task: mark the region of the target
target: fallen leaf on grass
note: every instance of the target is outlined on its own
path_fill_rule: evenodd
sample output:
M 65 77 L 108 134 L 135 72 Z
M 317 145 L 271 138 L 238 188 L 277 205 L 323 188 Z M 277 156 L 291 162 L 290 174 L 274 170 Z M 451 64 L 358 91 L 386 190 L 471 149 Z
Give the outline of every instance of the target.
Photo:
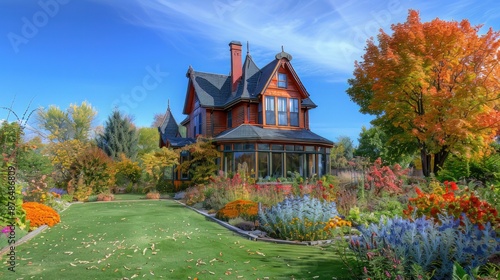
M 262 256 L 265 256 L 265 254 L 261 252 L 257 251 L 256 252 L 256 253 Z
M 66 251 L 68 252 L 64 252 L 64 254 L 72 255 L 74 253 L 70 251 Z
M 78 266 L 72 263 L 70 263 L 71 266 L 75 267 Z
M 127 270 L 130 270 L 130 268 L 129 268 L 124 265 L 123 267 Z

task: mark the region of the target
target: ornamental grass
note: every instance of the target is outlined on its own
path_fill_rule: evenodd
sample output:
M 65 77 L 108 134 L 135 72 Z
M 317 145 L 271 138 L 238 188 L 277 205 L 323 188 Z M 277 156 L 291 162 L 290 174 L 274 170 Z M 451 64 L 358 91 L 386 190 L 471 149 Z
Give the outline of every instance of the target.
M 52 208 L 46 205 L 36 202 L 26 202 L 22 204 L 22 208 L 26 211 L 26 219 L 30 221 L 30 227 L 38 227 L 42 225 L 47 225 L 51 227 L 60 222 L 60 217 L 58 213 Z

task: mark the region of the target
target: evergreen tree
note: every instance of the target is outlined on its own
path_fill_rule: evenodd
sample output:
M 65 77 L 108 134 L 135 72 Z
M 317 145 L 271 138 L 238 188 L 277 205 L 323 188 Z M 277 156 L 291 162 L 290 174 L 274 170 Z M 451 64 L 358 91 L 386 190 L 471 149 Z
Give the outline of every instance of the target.
M 114 111 L 106 122 L 104 132 L 96 138 L 98 147 L 105 151 L 112 159 L 118 159 L 121 153 L 125 154 L 127 158 L 134 160 L 136 159 L 138 148 L 138 136 L 135 128 L 130 119 L 123 115 L 118 111 Z

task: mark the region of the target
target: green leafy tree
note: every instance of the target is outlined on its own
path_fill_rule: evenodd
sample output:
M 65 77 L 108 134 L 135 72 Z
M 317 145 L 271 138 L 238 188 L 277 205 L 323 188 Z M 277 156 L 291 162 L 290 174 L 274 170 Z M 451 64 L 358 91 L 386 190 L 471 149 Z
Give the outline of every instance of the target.
M 406 22 L 392 25 L 390 34 L 380 31 L 376 41 L 368 40 L 362 62 L 355 62 L 354 78 L 348 81 L 350 86 L 347 92 L 353 101 L 360 105 L 360 112 L 376 115 L 376 119 L 371 123 L 381 126 L 392 142 L 409 150 L 414 146 L 419 150 L 424 175 L 429 176 L 432 171 L 437 173 L 451 153 L 469 158 L 479 157 L 485 153 L 500 127 L 500 97 L 497 93 L 500 87 L 500 66 L 497 55 L 500 46 L 499 33 L 491 30 L 479 33 L 480 26 L 472 26 L 466 19 L 460 22 L 435 19 L 429 22 L 421 23 L 418 11 L 410 10 Z
M 198 138 L 197 142 L 189 145 L 179 150 L 180 154 L 184 151 L 188 151 L 190 155 L 190 160 L 182 162 L 178 168 L 184 172 L 189 172 L 191 179 L 194 184 L 203 184 L 208 182 L 211 176 L 215 175 L 218 169 L 216 162 L 216 160 L 219 156 L 218 152 L 210 139 Z
M 108 118 L 105 125 L 103 133 L 97 136 L 96 140 L 98 147 L 105 151 L 107 155 L 114 159 L 118 159 L 120 154 L 123 153 L 128 158 L 135 160 L 138 150 L 138 137 L 136 129 L 129 118 L 123 115 L 118 111 L 114 111 Z
M 479 182 L 484 186 L 488 186 L 492 185 L 499 186 L 500 182 L 500 154 L 496 152 L 489 155 L 486 155 L 478 159 L 460 158 L 454 155 L 450 156 L 449 160 L 444 165 L 437 176 L 440 181 L 458 181 L 462 180 Z
M 39 141 L 39 138 L 37 138 L 21 144 L 18 152 L 18 156 L 17 165 L 19 172 L 19 178 L 25 181 L 37 180 L 44 175 L 50 175 L 54 171 L 54 167 L 49 157 L 45 154 L 46 152 L 45 145 Z
M 334 146 L 331 150 L 330 159 L 331 157 L 331 163 L 332 167 L 337 168 L 344 168 L 348 166 L 348 162 L 353 158 L 354 149 L 353 142 L 349 137 L 345 136 L 341 136 L 337 138 L 337 141 Z
M 37 117 L 40 127 L 48 132 L 48 138 L 52 141 L 62 142 L 73 139 L 81 141 L 88 141 L 92 130 L 92 124 L 98 112 L 91 106 L 91 104 L 84 101 L 81 105 L 71 104 L 66 111 L 61 110 L 59 107 L 52 105 L 45 109 L 38 110 Z
M 152 184 L 146 189 L 155 189 L 160 191 L 165 190 L 165 186 L 162 186 L 165 180 L 162 180 L 169 175 L 173 175 L 167 173 L 172 171 L 174 165 L 178 165 L 178 154 L 172 150 L 165 147 L 161 148 L 142 155 L 141 159 L 143 167 L 143 170 L 147 173 L 148 181 Z
M 16 183 L 18 169 L 17 162 L 18 152 L 23 133 L 23 128 L 16 122 L 9 123 L 5 121 L 0 123 L 0 154 L 2 157 L 0 164 L 0 206 L 0 227 L 2 230 L 6 226 L 16 226 L 24 229 L 26 226 L 26 214 L 21 206 L 23 202 L 21 191 L 21 186 Z M 11 215 L 11 211 L 6 206 L 13 202 L 15 205 L 15 215 Z
M 159 144 L 158 137 L 159 137 L 158 133 L 158 129 L 156 128 L 155 128 L 142 127 L 138 129 L 138 156 L 141 157 L 145 154 L 158 149 Z
M 385 144 L 387 140 L 387 136 L 379 127 L 373 126 L 368 129 L 364 125 L 358 139 L 359 144 L 354 154 L 357 156 L 361 156 L 369 159 L 373 162 L 378 158 L 386 158 L 388 148 Z
M 115 177 L 116 179 L 116 185 L 124 187 L 130 187 L 139 182 L 142 174 L 142 170 L 137 162 L 135 162 L 129 159 L 123 154 L 121 154 L 119 161 L 115 163 L 115 169 L 116 173 Z

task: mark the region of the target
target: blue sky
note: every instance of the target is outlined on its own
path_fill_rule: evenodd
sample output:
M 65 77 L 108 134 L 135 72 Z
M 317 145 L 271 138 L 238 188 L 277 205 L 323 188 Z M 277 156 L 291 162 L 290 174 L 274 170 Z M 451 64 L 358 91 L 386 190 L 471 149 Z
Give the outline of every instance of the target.
M 318 108 L 311 111 L 311 130 L 333 141 L 340 136 L 347 136 L 356 141 L 362 126 L 368 126 L 372 117 L 359 113 L 357 105 L 350 101 L 346 93 L 347 79 L 352 77 L 354 61 L 362 56 L 366 39 L 377 34 L 380 28 L 389 31 L 392 23 L 405 22 L 409 8 L 419 10 L 423 22 L 438 18 L 449 20 L 468 19 L 473 25 L 484 24 L 483 31 L 490 27 L 500 31 L 500 6 L 494 1 L 408 1 L 401 0 L 377 1 L 332 0 L 328 1 L 271 1 L 215 0 L 211 1 L 123 0 L 1 0 L 0 8 L 0 107 L 12 107 L 21 116 L 31 102 L 30 109 L 55 105 L 64 110 L 71 104 L 87 101 L 99 111 L 95 124 L 101 126 L 115 107 L 133 116 L 137 126 L 150 126 L 154 114 L 165 112 L 168 100 L 178 123 L 185 117 L 182 113 L 187 82 L 186 72 L 190 64 L 197 71 L 228 74 L 230 69 L 228 43 L 233 40 L 242 41 L 246 53 L 246 41 L 250 46 L 250 53 L 259 67 L 265 66 L 282 47 L 293 56 L 292 64 Z M 0 110 L 0 119 L 7 119 L 7 110 Z

